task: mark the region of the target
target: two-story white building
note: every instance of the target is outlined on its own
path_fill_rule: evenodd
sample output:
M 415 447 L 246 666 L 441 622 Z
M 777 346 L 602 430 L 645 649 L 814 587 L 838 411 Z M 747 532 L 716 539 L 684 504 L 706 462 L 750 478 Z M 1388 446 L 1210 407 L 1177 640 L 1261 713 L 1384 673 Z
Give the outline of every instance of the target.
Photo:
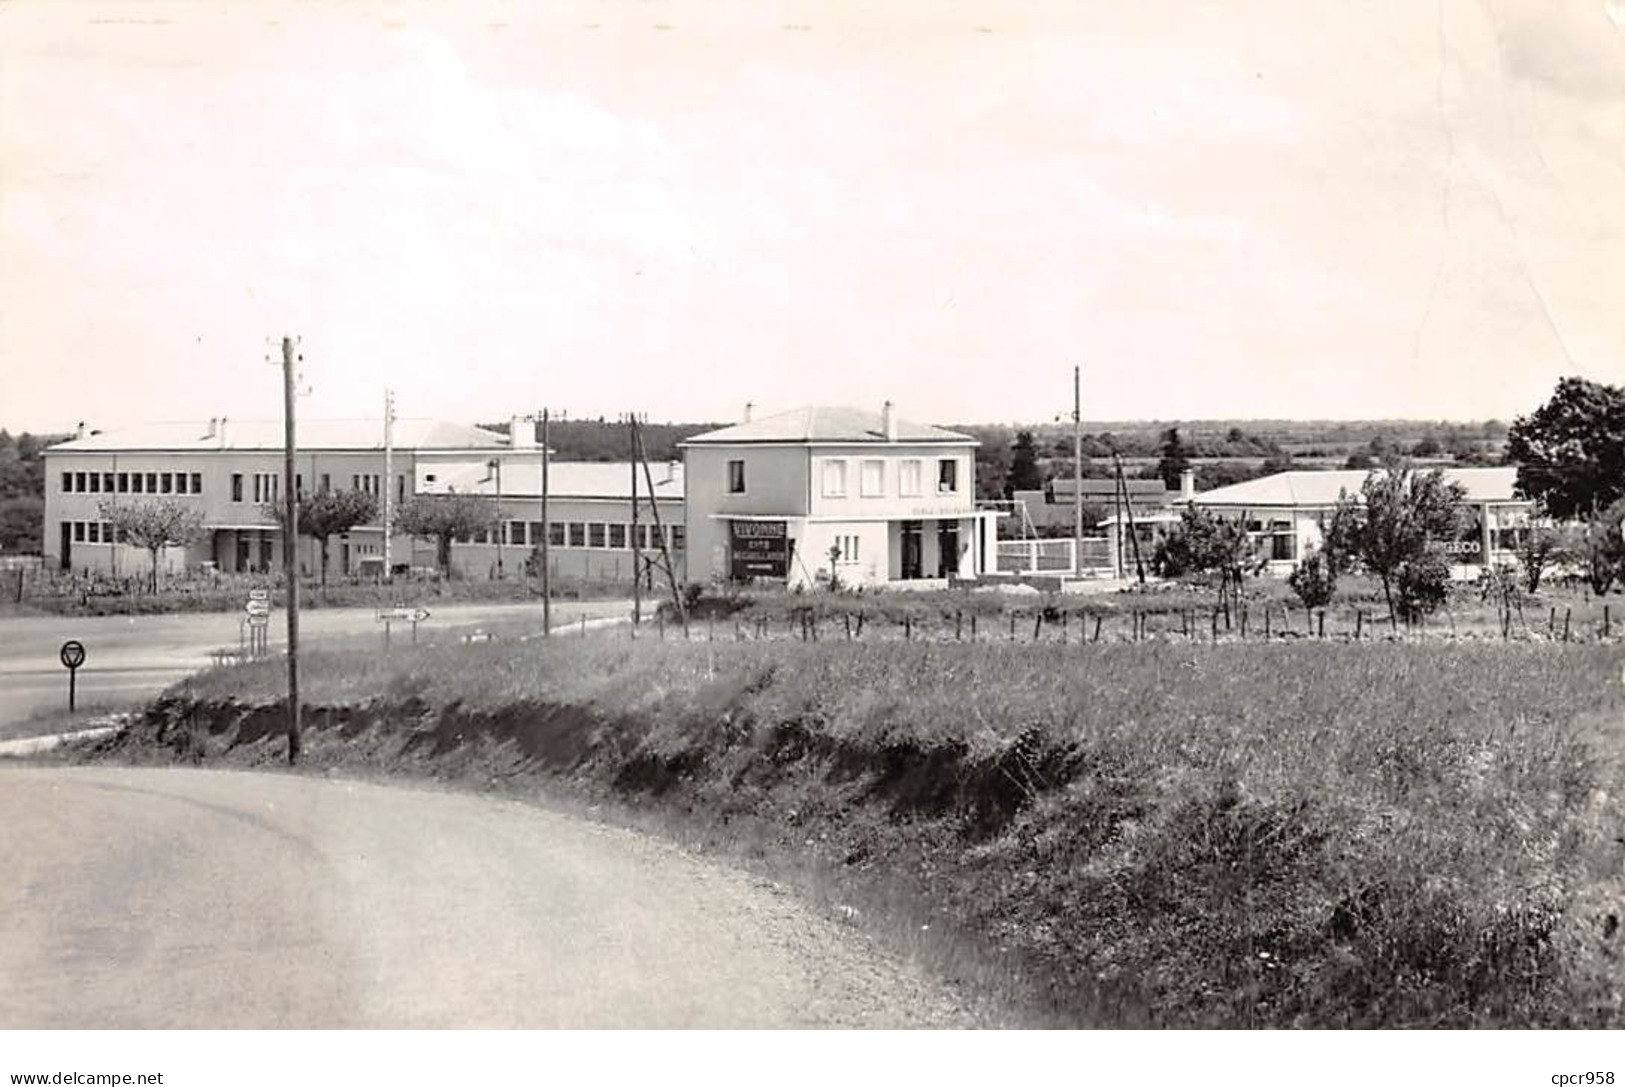
M 951 579 L 972 579 L 989 570 L 994 562 L 996 513 L 977 510 L 974 492 L 974 437 L 899 419 L 889 404 L 879 413 L 839 407 L 805 407 L 734 425 L 684 441 L 688 577 L 696 582 L 763 579 L 806 587 L 837 578 L 843 585 L 942 584 Z

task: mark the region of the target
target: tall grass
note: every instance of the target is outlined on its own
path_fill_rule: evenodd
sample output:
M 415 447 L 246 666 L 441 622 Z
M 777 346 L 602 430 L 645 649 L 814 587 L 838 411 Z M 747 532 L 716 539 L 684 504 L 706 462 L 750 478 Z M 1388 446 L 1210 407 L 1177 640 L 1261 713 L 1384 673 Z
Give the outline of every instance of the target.
M 1039 995 L 1084 1023 L 1203 1026 L 1619 1026 L 1621 979 L 1621 755 L 1625 726 L 1618 651 L 1599 646 L 1359 643 L 1021 645 L 560 641 L 377 657 L 313 657 L 304 678 L 312 705 L 344 708 L 311 748 L 318 761 L 356 757 L 564 776 L 584 786 L 776 826 L 782 845 L 910 887 L 946 920 L 1027 965 Z M 214 706 L 213 754 L 252 738 L 238 757 L 268 757 L 277 713 L 246 729 L 241 702 L 274 699 L 281 674 L 264 666 L 214 672 L 194 682 L 194 698 Z M 177 743 L 172 706 L 131 743 Z

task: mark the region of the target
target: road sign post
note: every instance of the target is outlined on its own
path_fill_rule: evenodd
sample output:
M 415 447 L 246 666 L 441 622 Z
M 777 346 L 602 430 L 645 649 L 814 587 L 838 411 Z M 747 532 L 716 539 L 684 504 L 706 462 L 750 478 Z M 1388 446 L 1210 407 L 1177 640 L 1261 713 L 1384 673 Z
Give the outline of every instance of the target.
M 411 623 L 413 644 L 417 644 L 417 628 L 419 623 L 428 619 L 431 614 L 426 608 L 399 606 L 388 609 L 381 609 L 376 612 L 376 619 L 384 624 L 384 643 L 387 650 L 390 644 L 392 623 L 398 621 Z
M 59 655 L 61 662 L 69 671 L 70 678 L 68 699 L 70 714 L 76 710 L 76 671 L 84 662 L 86 655 L 84 647 L 78 640 L 68 640 L 62 645 Z

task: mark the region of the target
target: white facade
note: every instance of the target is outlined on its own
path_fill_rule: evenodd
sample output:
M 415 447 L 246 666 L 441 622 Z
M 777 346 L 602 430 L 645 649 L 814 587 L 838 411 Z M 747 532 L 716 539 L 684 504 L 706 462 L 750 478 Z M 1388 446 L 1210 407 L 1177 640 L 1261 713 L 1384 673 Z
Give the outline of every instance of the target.
M 937 428 L 921 427 L 850 409 L 808 408 L 694 437 L 684 444 L 689 576 L 700 582 L 759 577 L 797 587 L 837 582 L 848 587 L 973 579 L 993 566 L 995 514 L 977 510 L 974 495 L 974 439 Z

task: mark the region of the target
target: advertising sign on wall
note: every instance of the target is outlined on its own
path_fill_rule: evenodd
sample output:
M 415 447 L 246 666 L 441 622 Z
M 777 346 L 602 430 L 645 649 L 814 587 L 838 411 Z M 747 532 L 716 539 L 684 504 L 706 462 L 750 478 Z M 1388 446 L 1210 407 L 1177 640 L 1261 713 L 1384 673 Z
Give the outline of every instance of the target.
M 784 578 L 788 576 L 791 547 L 786 521 L 750 521 L 736 520 L 730 522 L 730 575 L 737 580 L 758 577 Z

